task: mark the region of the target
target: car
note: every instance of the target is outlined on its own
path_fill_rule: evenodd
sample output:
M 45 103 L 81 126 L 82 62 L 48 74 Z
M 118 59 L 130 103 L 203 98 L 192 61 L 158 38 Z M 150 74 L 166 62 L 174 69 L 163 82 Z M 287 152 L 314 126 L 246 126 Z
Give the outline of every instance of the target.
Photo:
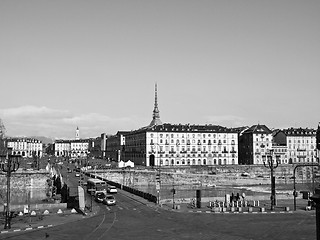
M 103 202 L 106 197 L 105 193 L 103 192 L 97 192 L 95 195 L 95 201 L 101 203 Z
M 109 193 L 117 193 L 117 188 L 114 186 L 108 186 L 107 191 Z
M 75 177 L 80 177 L 80 173 L 75 173 Z
M 116 200 L 114 196 L 112 195 L 107 195 L 103 200 L 103 204 L 110 206 L 111 205 L 116 205 Z

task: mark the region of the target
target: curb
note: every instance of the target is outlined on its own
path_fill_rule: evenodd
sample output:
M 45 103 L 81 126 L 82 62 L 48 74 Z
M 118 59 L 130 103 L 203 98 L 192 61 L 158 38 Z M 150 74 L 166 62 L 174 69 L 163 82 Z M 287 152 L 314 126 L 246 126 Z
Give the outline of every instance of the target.
M 45 225 L 32 226 L 20 228 L 4 230 L 0 231 L 0 236 L 1 234 L 12 233 L 23 232 L 27 231 L 36 230 L 53 227 L 58 225 L 60 224 L 43 224 Z M 64 216 L 62 215 L 66 216 L 80 214 L 86 217 L 91 217 L 91 215 L 96 215 L 94 214 L 87 214 L 86 212 L 80 213 L 76 213 L 71 210 L 72 211 L 68 211 L 62 212 L 60 209 L 56 212 L 44 214 L 41 214 L 41 215 L 50 217 L 51 216 L 59 216 L 57 215 Z
M 47 224 L 49 225 L 43 225 L 35 227 L 28 227 L 19 229 L 7 230 L 0 231 L 0 234 L 9 233 L 17 232 L 26 231 L 41 229 L 46 228 L 53 227 L 53 225 L 51 224 Z

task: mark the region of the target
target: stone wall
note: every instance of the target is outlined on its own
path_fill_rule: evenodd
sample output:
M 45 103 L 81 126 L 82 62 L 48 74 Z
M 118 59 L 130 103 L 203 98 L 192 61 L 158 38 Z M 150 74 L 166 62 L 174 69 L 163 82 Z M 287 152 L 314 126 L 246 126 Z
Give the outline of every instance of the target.
M 31 201 L 40 201 L 46 197 L 46 192 L 48 188 L 47 179 L 50 177 L 45 173 L 26 172 L 24 173 L 13 173 L 10 179 L 11 201 L 13 203 L 24 203 L 29 201 L 29 196 Z M 0 175 L 0 204 L 2 204 L 6 201 L 7 183 L 7 179 L 6 175 Z
M 185 167 L 175 168 L 161 167 L 160 172 L 161 184 L 168 184 L 212 186 L 217 185 L 215 186 L 236 185 L 240 186 L 245 185 L 266 185 L 270 184 L 270 169 L 268 169 L 263 166 L 248 166 L 240 165 L 238 166 L 228 166 L 206 167 Z M 103 177 L 107 177 L 108 179 L 128 186 L 147 185 L 156 181 L 156 175 L 159 171 L 156 169 L 143 170 L 135 169 L 128 170 L 110 170 L 104 173 L 101 173 Z M 293 170 L 294 166 L 290 165 L 283 166 L 280 166 L 274 170 L 274 174 L 277 184 L 284 184 L 293 183 Z M 305 167 L 303 168 L 299 168 L 296 174 L 296 183 L 303 183 L 309 181 L 311 181 L 312 177 L 311 167 Z

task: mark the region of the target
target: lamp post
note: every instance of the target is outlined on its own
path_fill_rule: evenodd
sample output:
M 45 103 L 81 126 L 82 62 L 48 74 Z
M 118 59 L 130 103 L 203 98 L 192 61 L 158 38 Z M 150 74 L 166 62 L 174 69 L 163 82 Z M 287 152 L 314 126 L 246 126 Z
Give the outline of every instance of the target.
M 274 161 L 273 156 L 273 150 L 270 150 L 266 155 L 262 156 L 263 160 L 263 163 L 265 167 L 270 169 L 271 171 L 271 198 L 270 196 L 271 204 L 271 210 L 274 210 L 274 208 L 276 205 L 276 200 L 275 185 L 274 168 L 275 170 L 278 166 L 280 162 L 279 162 L 277 158 L 276 161 Z
M 2 162 L 1 170 L 4 172 L 6 172 L 7 182 L 6 205 L 5 218 L 5 222 L 4 229 L 9 229 L 11 228 L 11 224 L 10 219 L 11 221 L 10 202 L 10 183 L 11 173 L 17 171 L 19 167 L 19 161 L 20 155 L 12 155 L 12 148 L 9 148 L 9 146 L 6 155 L 5 157 L 4 155 L 5 160 L 6 161 Z
M 320 240 L 320 189 L 318 186 L 316 189 L 315 187 L 315 191 L 314 195 L 309 198 L 316 203 L 316 232 L 317 240 Z

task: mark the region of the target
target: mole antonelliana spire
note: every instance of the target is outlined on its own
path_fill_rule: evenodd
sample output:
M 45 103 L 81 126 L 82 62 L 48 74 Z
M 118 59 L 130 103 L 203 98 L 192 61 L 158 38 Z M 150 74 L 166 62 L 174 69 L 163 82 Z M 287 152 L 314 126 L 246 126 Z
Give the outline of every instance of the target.
M 159 108 L 158 110 L 157 94 L 157 84 L 155 84 L 155 100 L 153 114 L 153 118 L 149 126 L 160 125 L 162 125 L 162 123 L 160 119 Z

